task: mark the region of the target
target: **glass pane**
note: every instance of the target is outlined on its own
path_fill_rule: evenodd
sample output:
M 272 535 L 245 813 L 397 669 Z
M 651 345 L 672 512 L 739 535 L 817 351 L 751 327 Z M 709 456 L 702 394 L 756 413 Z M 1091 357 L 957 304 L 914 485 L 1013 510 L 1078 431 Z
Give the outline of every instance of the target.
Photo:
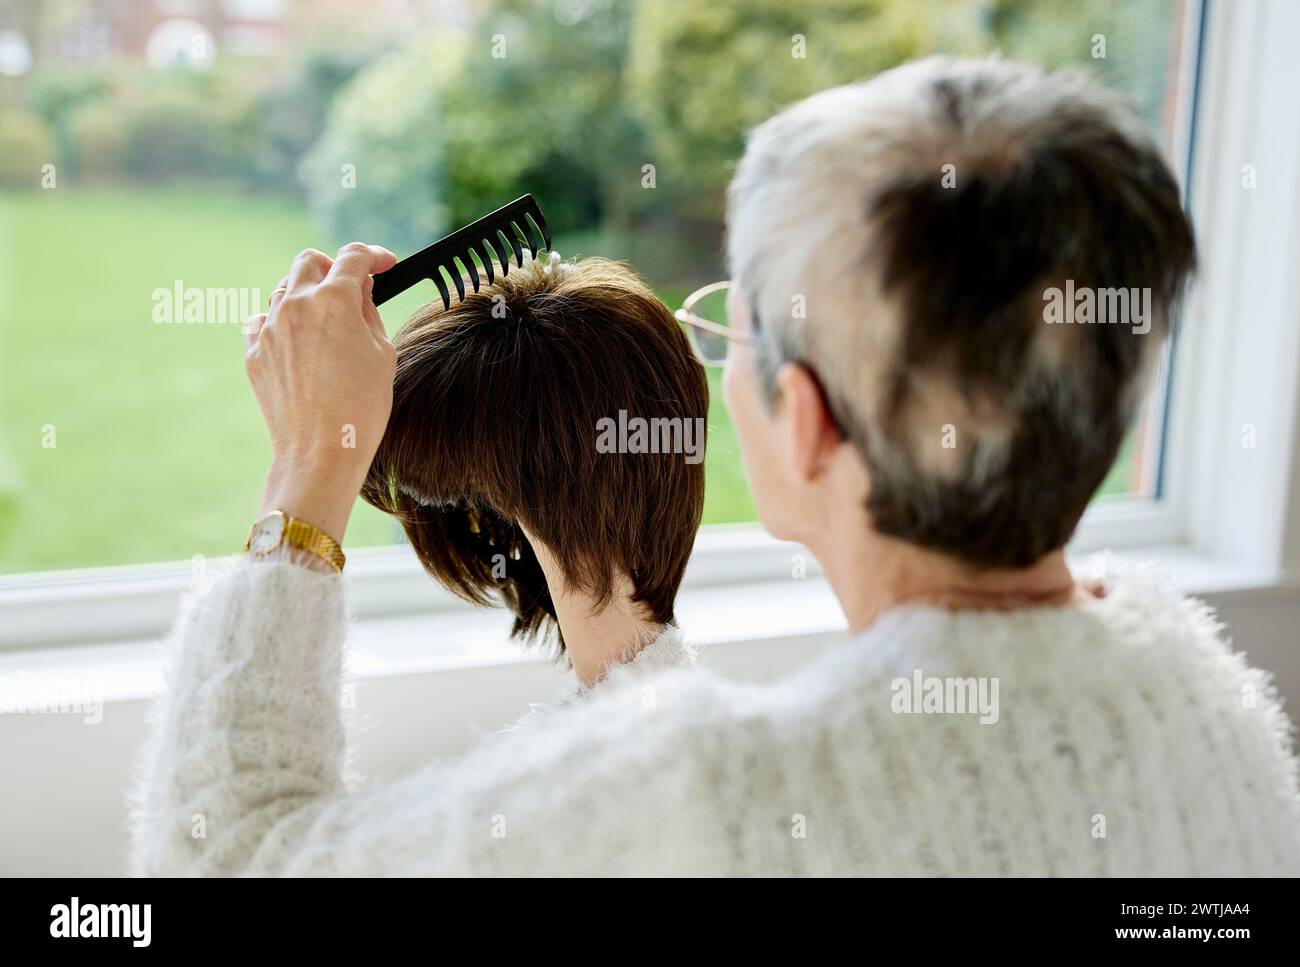
M 178 559 L 237 551 L 257 509 L 269 450 L 243 371 L 240 325 L 263 304 L 297 250 L 362 237 L 406 253 L 528 190 L 542 199 L 562 255 L 598 254 L 630 260 L 673 309 L 697 286 L 723 278 L 721 222 L 725 185 L 749 127 L 801 96 L 931 52 L 1007 54 L 1093 71 L 1135 101 L 1153 128 L 1163 131 L 1171 114 L 1171 59 L 1183 6 L 1175 0 L 864 0 L 831 5 L 720 0 L 487 0 L 466 4 L 398 4 L 374 18 L 352 4 L 304 5 L 277 1 L 177 5 L 13 0 L 0 11 L 0 573 Z M 751 520 L 754 512 L 714 372 L 705 522 Z M 1163 396 L 1157 396 L 1104 492 L 1153 493 Z M 399 539 L 392 522 L 362 505 L 348 533 L 351 547 Z M 436 293 L 430 285 L 410 291 L 382 309 L 390 330 Z

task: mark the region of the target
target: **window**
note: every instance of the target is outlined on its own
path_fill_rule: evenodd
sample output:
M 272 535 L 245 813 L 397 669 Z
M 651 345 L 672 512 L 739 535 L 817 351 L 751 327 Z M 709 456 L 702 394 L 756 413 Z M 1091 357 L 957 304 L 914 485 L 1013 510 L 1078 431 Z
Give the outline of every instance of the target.
M 869 50 L 832 46 L 824 59 L 792 57 L 793 43 L 851 34 L 802 11 L 739 15 L 737 3 L 714 4 L 701 25 L 689 3 L 484 0 L 459 19 L 436 13 L 381 22 L 360 33 L 320 20 L 309 37 L 281 26 L 279 5 L 244 4 L 230 23 L 215 14 L 177 50 L 175 28 L 141 5 L 61 4 L 52 20 L 45 4 L 0 4 L 0 651 L 150 641 L 165 631 L 194 569 L 237 548 L 259 501 L 268 448 L 241 369 L 243 304 L 263 302 L 297 249 L 362 236 L 405 252 L 527 187 L 544 201 L 561 253 L 621 255 L 644 271 L 670 306 L 698 283 L 721 277 L 720 192 L 744 129 L 802 91 L 783 87 L 765 48 L 819 73 L 800 82 L 816 88 L 853 75 L 854 56 L 882 65 L 922 52 L 993 50 L 1096 70 L 1132 96 L 1184 175 L 1204 266 L 1177 339 L 1122 461 L 1086 514 L 1073 547 L 1153 551 L 1189 591 L 1275 587 L 1300 568 L 1300 322 L 1289 280 L 1299 259 L 1300 141 L 1289 93 L 1300 87 L 1300 7 L 1287 1 L 1078 3 L 1062 0 L 880 3 Z M 792 634 L 830 629 L 837 615 L 825 587 L 790 580 L 793 548 L 757 529 L 721 401 L 712 418 L 707 521 L 686 577 L 691 627 L 734 636 L 779 612 Z M 465 627 L 463 607 L 427 580 L 386 519 L 362 507 L 349 531 L 349 597 L 374 643 L 411 635 L 433 609 Z M 726 110 L 702 116 L 675 79 L 688 75 Z M 394 327 L 424 296 L 414 291 L 384 309 Z M 472 80 L 473 91 L 438 81 L 440 69 Z M 1106 38 L 1105 58 L 1091 57 L 1098 34 Z
M 721 277 L 721 195 L 746 128 L 804 94 L 934 51 L 977 54 L 993 51 L 1091 70 L 1128 95 L 1175 153 L 1185 22 L 1198 7 L 1178 0 L 1005 0 L 817 5 L 576 0 L 399 6 L 359 27 L 347 5 L 290 21 L 292 4 L 209 4 L 193 18 L 169 16 L 166 5 L 20 2 L 5 4 L 0 49 L 4 112 L 0 149 L 0 573 L 148 563 L 236 550 L 256 509 L 269 449 L 242 371 L 239 325 L 265 301 L 296 250 L 363 236 L 405 253 L 527 190 L 541 198 L 562 255 L 604 254 L 631 260 L 672 307 L 695 285 Z M 744 522 L 754 518 L 732 432 L 715 385 L 705 523 Z M 1102 494 L 1158 497 L 1166 393 L 1158 390 Z M 348 532 L 349 547 L 392 543 L 400 535 L 391 521 L 362 506 Z M 383 309 L 392 329 L 433 292 L 416 289 Z

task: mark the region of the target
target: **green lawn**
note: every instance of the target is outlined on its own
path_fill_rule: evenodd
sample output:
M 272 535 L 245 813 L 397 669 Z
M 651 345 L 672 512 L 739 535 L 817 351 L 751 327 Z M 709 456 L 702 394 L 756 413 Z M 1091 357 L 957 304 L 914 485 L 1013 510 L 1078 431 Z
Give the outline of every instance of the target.
M 71 189 L 0 195 L 0 572 L 187 559 L 196 554 L 219 555 L 238 549 L 257 508 L 269 452 L 259 414 L 246 384 L 239 320 L 230 325 L 154 323 L 153 292 L 182 280 L 187 287 L 260 287 L 265 299 L 300 248 L 333 246 L 298 205 L 201 186 L 167 190 Z M 706 522 L 752 520 L 753 512 L 740 469 L 734 437 L 716 389 L 710 427 Z M 392 542 L 398 531 L 388 518 L 361 504 L 347 534 L 350 547 Z M 413 290 L 383 308 L 391 331 L 429 295 Z

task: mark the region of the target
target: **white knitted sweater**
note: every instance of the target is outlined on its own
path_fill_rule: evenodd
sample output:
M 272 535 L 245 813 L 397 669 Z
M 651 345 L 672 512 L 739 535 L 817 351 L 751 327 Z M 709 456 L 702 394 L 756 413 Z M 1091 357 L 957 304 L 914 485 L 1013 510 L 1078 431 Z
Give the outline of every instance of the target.
M 582 698 L 482 741 L 463 756 L 433 763 L 398 780 L 353 786 L 345 770 L 346 745 L 340 695 L 346 620 L 342 579 L 290 564 L 240 562 L 187 602 L 172 639 L 168 685 L 157 704 L 132 797 L 133 870 L 145 874 L 850 874 L 1176 875 L 1300 874 L 1300 800 L 1289 725 L 1266 676 L 1230 650 L 1208 610 L 1165 589 L 1144 569 L 1124 566 L 1105 575 L 1106 596 L 1082 606 L 1003 613 L 946 612 L 922 606 L 893 609 L 857 638 L 836 643 L 779 683 L 756 685 L 724 681 L 703 664 L 663 670 L 664 661 L 690 658 L 672 637 Z M 982 678 L 997 713 L 898 711 L 915 678 Z

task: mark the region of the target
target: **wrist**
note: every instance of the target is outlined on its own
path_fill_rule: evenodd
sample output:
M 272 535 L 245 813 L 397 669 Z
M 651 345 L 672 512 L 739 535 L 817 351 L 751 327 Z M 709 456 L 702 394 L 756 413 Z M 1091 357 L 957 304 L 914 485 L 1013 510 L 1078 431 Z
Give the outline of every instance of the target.
M 315 552 L 290 545 L 286 543 L 266 553 L 247 554 L 248 559 L 258 564 L 281 563 L 290 563 L 326 574 L 333 575 L 341 573 L 338 567 L 331 561 Z
M 309 457 L 292 458 L 280 456 L 275 457 L 268 473 L 261 508 L 262 515 L 277 510 L 316 526 L 341 545 L 349 518 L 364 479 L 364 470 L 360 472 L 340 466 L 334 461 L 323 461 Z

